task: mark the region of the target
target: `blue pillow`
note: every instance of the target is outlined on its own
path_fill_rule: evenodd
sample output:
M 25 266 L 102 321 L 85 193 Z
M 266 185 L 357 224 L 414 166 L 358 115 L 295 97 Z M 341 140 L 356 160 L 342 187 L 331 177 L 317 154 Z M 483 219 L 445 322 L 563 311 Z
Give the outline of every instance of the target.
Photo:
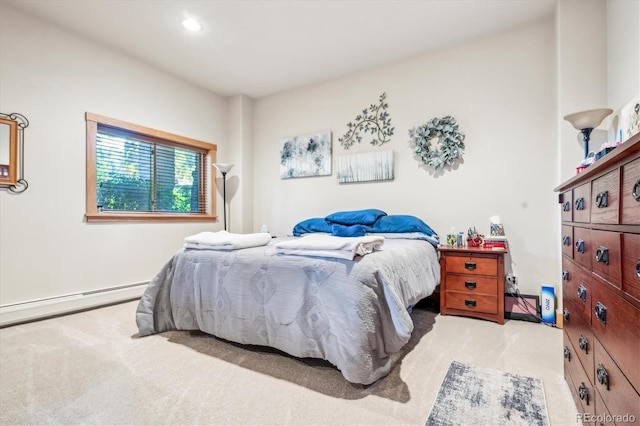
M 332 233 L 332 229 L 331 224 L 327 222 L 324 218 L 311 218 L 298 223 L 294 226 L 293 231 L 293 236 L 299 236 L 303 234 L 310 233 L 319 232 L 328 233 Z
M 356 237 L 365 236 L 366 232 L 365 230 L 365 226 L 359 225 L 346 226 L 338 224 L 332 224 L 332 235 L 342 237 Z
M 376 209 L 365 209 L 363 210 L 349 211 L 335 212 L 329 215 L 324 218 L 328 221 L 339 224 L 348 226 L 360 224 L 363 225 L 372 225 L 381 217 L 386 216 L 386 212 Z
M 420 219 L 414 216 L 408 215 L 388 215 L 380 217 L 372 226 L 366 227 L 366 231 L 372 233 L 403 233 L 418 232 L 423 233 L 429 236 L 437 235 L 436 232 Z

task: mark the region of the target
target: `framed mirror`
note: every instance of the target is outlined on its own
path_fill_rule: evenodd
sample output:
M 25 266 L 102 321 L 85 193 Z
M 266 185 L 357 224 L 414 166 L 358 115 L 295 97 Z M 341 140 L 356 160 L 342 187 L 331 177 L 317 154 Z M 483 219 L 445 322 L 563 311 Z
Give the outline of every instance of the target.
M 9 114 L 0 113 L 0 188 L 4 188 L 16 193 L 23 192 L 29 186 L 23 176 L 23 166 L 24 162 L 23 153 L 24 130 L 28 125 L 28 120 L 20 114 L 15 113 Z

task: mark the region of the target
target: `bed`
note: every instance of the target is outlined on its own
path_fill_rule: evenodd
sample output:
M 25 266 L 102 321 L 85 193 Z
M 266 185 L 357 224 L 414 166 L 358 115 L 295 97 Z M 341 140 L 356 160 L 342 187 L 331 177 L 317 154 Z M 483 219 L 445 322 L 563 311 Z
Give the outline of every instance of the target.
M 272 347 L 294 356 L 324 359 L 335 365 L 349 382 L 368 385 L 388 374 L 391 368 L 391 356 L 407 343 L 413 329 L 409 308 L 433 292 L 439 281 L 440 273 L 434 233 L 428 238 L 414 238 L 421 233 L 404 232 L 382 238 L 384 243 L 379 249 L 352 259 L 286 254 L 282 254 L 280 244 L 306 237 L 271 238 L 265 245 L 228 250 L 212 250 L 183 248 L 168 261 L 152 280 L 141 299 L 136 312 L 136 320 L 141 336 L 172 330 L 199 330 L 233 342 Z

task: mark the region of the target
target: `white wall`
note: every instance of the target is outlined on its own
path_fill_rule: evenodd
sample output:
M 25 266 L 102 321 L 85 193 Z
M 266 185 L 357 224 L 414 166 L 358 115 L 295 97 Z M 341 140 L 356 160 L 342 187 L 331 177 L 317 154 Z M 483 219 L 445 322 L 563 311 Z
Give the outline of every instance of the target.
M 148 281 L 181 245 L 185 236 L 206 229 L 220 229 L 220 223 L 122 224 L 88 224 L 84 222 L 85 204 L 85 128 L 84 113 L 88 111 L 216 144 L 219 152 L 225 152 L 227 108 L 226 99 L 165 74 L 134 59 L 126 57 L 19 12 L 2 2 L 0 6 L 0 110 L 5 113 L 20 112 L 31 122 L 25 133 L 25 175 L 30 187 L 19 196 L 0 190 L 0 306 Z
M 285 236 L 298 221 L 311 217 L 321 217 L 333 211 L 375 207 L 393 214 L 411 214 L 422 218 L 444 237 L 451 227 L 464 231 L 474 224 L 482 233 L 488 233 L 490 215 L 499 215 L 504 223 L 511 247 L 511 256 L 523 292 L 538 294 L 541 282 L 559 282 L 559 246 L 554 227 L 557 205 L 554 192 L 556 103 L 554 68 L 554 23 L 551 17 L 542 21 L 460 45 L 428 53 L 394 64 L 319 84 L 259 99 L 254 104 L 254 227 L 266 222 L 274 235 Z M 322 130 L 333 131 L 333 157 L 347 153 L 392 149 L 395 154 L 395 181 L 338 185 L 335 172 L 331 176 L 281 180 L 279 176 L 280 142 L 282 138 Z M 407 130 L 436 116 L 453 115 L 466 135 L 464 161 L 456 170 L 434 175 L 413 158 Z M 346 125 L 364 108 L 377 101 L 381 92 L 386 92 L 395 133 L 390 142 L 380 147 L 371 147 L 366 141 L 345 151 L 336 139 L 346 132 Z
M 636 96 L 640 95 L 640 1 L 616 0 L 608 0 L 607 5 L 607 93 L 608 106 L 617 112 Z

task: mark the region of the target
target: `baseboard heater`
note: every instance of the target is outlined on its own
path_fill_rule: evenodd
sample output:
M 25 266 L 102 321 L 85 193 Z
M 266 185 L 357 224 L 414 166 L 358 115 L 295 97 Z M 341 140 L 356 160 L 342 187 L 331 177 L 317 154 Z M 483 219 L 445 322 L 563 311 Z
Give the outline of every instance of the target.
M 139 298 L 147 287 L 148 282 L 144 282 L 73 294 L 43 299 L 0 306 L 0 328 L 21 323 L 69 313 Z

